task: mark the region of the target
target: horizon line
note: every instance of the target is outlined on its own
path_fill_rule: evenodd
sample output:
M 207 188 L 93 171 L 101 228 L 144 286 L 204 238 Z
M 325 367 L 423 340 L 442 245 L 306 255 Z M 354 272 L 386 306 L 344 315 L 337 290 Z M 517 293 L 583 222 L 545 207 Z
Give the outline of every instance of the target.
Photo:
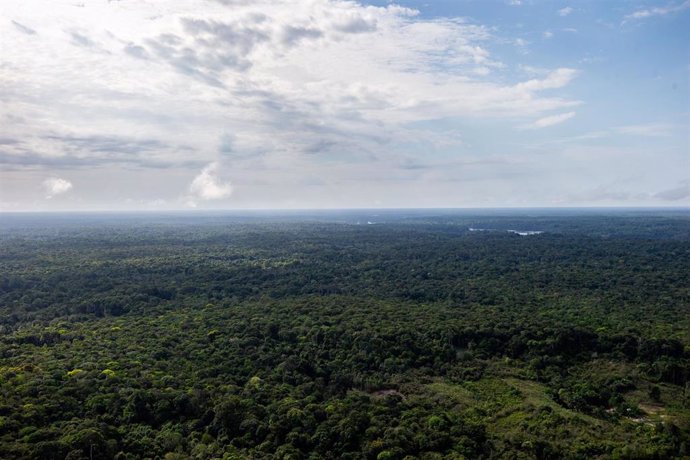
M 477 210 L 675 210 L 690 211 L 690 205 L 657 205 L 653 206 L 637 205 L 605 205 L 601 206 L 591 205 L 571 205 L 567 206 L 477 206 L 455 207 L 325 207 L 303 208 L 238 208 L 216 209 L 183 208 L 173 209 L 117 209 L 113 210 L 103 209 L 75 209 L 53 210 L 0 210 L 0 215 L 19 214 L 131 214 L 196 213 L 226 213 L 249 212 L 310 212 L 333 211 L 446 211 Z

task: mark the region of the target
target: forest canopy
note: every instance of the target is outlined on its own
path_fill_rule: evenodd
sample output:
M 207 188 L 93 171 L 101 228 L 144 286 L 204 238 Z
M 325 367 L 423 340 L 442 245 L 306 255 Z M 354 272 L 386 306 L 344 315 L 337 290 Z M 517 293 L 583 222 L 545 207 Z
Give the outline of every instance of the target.
M 111 215 L 2 215 L 0 228 L 0 458 L 232 459 L 237 458 L 295 459 L 624 458 L 687 458 L 690 454 L 690 217 L 686 211 L 570 212 L 353 211 L 340 213 Z

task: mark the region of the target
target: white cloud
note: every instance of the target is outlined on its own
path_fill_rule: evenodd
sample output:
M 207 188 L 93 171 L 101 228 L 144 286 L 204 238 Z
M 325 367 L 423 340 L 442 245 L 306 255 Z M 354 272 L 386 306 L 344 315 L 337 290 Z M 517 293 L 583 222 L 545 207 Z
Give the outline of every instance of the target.
M 522 0 L 508 0 L 508 4 L 512 6 L 518 6 L 522 5 Z
M 544 117 L 537 120 L 528 127 L 535 129 L 548 127 L 562 123 L 571 118 L 575 116 L 576 112 L 568 112 L 565 113 Z
M 223 182 L 218 176 L 218 163 L 211 163 L 202 170 L 200 174 L 195 177 L 189 187 L 189 191 L 193 197 L 205 200 L 215 200 L 229 197 L 233 190 L 230 182 Z
M 554 36 L 553 32 L 549 31 L 545 31 L 544 33 L 543 31 L 543 36 L 545 39 L 549 39 L 553 37 Z
M 545 69 L 540 67 L 531 66 L 531 65 L 520 64 L 518 67 L 522 72 L 530 76 L 541 76 L 546 75 L 551 72 L 549 69 Z
M 532 91 L 539 91 L 549 89 L 557 89 L 565 86 L 577 76 L 578 72 L 576 69 L 566 68 L 559 68 L 549 73 L 544 79 L 533 79 L 519 84 L 515 87 L 521 90 Z
M 559 16 L 564 17 L 569 15 L 575 10 L 571 7 L 565 7 L 557 11 L 559 15 Z
M 485 76 L 491 73 L 491 69 L 488 67 L 482 66 L 474 68 L 473 70 L 473 74 L 481 76 Z
M 1 124 L 0 134 L 23 139 L 5 149 L 13 163 L 30 167 L 49 163 L 76 166 L 110 165 L 162 168 L 187 164 L 193 168 L 216 160 L 218 137 L 225 131 L 240 133 L 234 155 L 284 161 L 295 155 L 312 154 L 316 146 L 331 146 L 318 152 L 322 155 L 340 155 L 341 161 L 357 161 L 347 151 L 395 155 L 394 142 L 410 123 L 455 116 L 502 117 L 528 116 L 577 104 L 573 100 L 540 96 L 532 81 L 520 86 L 499 74 L 505 66 L 491 53 L 492 29 L 461 18 L 422 19 L 415 10 L 393 5 L 378 8 L 340 0 L 260 1 L 228 5 L 212 1 L 200 9 L 194 0 L 170 2 L 97 2 L 80 7 L 42 8 L 42 0 L 11 1 L 8 13 L 15 21 L 37 31 L 33 36 L 19 31 L 10 23 L 0 23 L 0 33 L 6 41 L 5 68 L 0 72 L 7 113 L 17 113 L 19 122 Z M 524 48 L 528 42 L 518 38 L 515 44 Z M 78 87 L 66 84 L 78 80 Z
M 671 3 L 664 7 L 656 7 L 639 10 L 625 16 L 624 18 L 624 22 L 631 19 L 643 19 L 655 16 L 664 16 L 670 14 L 679 12 L 684 10 L 690 8 L 690 0 L 686 0 L 678 4 Z
M 65 193 L 73 188 L 73 184 L 68 180 L 60 178 L 52 177 L 54 178 L 49 178 L 43 181 L 42 186 L 46 194 L 46 198 L 50 199 L 57 195 Z
M 673 127 L 670 125 L 662 123 L 649 123 L 645 124 L 622 126 L 615 128 L 616 133 L 652 137 L 665 137 L 670 135 Z
M 400 150 L 423 152 L 454 141 L 415 126 L 467 117 L 484 121 L 528 119 L 568 110 L 580 102 L 558 94 L 578 73 L 573 69 L 548 69 L 521 79 L 496 53 L 507 41 L 524 48 L 527 41 L 494 36 L 498 30 L 463 17 L 425 17 L 414 10 L 394 5 L 377 7 L 341 0 L 258 0 L 251 2 L 208 1 L 201 9 L 198 0 L 87 2 L 81 7 L 38 0 L 6 0 L 0 29 L 4 44 L 0 72 L 0 98 L 3 102 L 0 117 L 0 139 L 6 139 L 0 154 L 0 168 L 11 170 L 14 177 L 60 168 L 77 182 L 85 200 L 116 199 L 117 181 L 149 174 L 161 177 L 153 191 L 132 181 L 127 194 L 134 199 L 165 198 L 171 207 L 181 189 L 195 200 L 229 195 L 230 186 L 218 178 L 218 168 L 205 169 L 193 180 L 194 192 L 189 191 L 189 179 L 210 163 L 232 164 L 234 186 L 252 187 L 251 199 L 266 190 L 285 190 L 305 177 L 336 177 L 330 183 L 353 183 L 371 170 L 387 178 L 395 173 L 407 179 L 410 170 L 398 171 Z M 112 177 L 113 187 L 100 189 L 72 173 L 88 170 L 93 177 Z M 29 34 L 10 20 L 36 31 Z M 25 180 L 29 191 L 38 182 Z M 265 192 L 269 202 L 277 193 Z M 231 132 L 231 142 L 221 140 Z
M 640 140 L 632 138 L 635 136 L 657 138 L 668 137 L 672 136 L 679 126 L 667 123 L 657 122 L 643 124 L 612 127 L 587 132 L 572 136 L 560 136 L 555 139 L 551 139 L 541 144 L 547 146 L 570 144 L 589 144 L 594 141 L 607 143 L 614 139 L 622 140 L 629 139 L 631 143 L 636 143 Z

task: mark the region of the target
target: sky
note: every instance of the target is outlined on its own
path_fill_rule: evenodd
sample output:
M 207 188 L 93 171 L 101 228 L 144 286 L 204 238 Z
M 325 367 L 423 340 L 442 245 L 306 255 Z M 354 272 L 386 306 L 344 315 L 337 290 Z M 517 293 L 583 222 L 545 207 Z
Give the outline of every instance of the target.
M 690 0 L 635 1 L 440 0 L 436 1 L 254 0 L 1 0 L 0 5 L 0 211 L 371 208 L 638 206 L 690 206 Z

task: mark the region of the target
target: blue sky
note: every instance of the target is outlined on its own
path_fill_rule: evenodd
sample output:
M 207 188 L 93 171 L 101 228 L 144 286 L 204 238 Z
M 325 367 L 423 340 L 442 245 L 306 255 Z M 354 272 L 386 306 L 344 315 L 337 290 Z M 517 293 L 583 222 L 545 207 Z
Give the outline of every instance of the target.
M 8 0 L 0 8 L 0 210 L 118 210 L 393 207 L 644 206 L 688 206 L 690 202 L 690 0 L 662 1 L 375 1 L 313 0 L 236 2 L 230 0 L 122 1 Z
M 678 171 L 681 178 L 690 176 L 690 153 L 689 140 L 690 122 L 690 2 L 580 1 L 576 2 L 554 1 L 489 2 L 478 0 L 403 1 L 398 4 L 419 10 L 421 17 L 433 19 L 460 16 L 471 22 L 488 26 L 502 43 L 492 48 L 507 67 L 504 78 L 514 80 L 530 78 L 529 68 L 550 68 L 569 67 L 578 69 L 578 77 L 559 93 L 582 102 L 573 118 L 558 127 L 539 131 L 516 131 L 509 126 L 498 126 L 494 120 L 478 125 L 469 120 L 456 120 L 446 123 L 470 124 L 467 135 L 478 148 L 488 151 L 498 146 L 505 148 L 528 146 L 536 151 L 542 148 L 539 144 L 551 145 L 572 137 L 587 136 L 602 130 L 630 127 L 626 132 L 613 133 L 605 138 L 581 139 L 581 143 L 623 148 L 641 145 L 659 151 L 659 161 L 663 162 L 663 151 L 676 151 L 685 157 L 684 170 Z M 635 125 L 641 133 L 648 129 L 649 136 L 632 136 Z M 627 16 L 650 11 L 650 16 L 636 19 Z M 501 130 L 501 141 L 495 138 L 495 127 Z M 514 46 L 516 40 L 524 40 L 524 47 Z M 379 6 L 387 2 L 370 2 Z M 661 8 L 655 15 L 654 8 Z

